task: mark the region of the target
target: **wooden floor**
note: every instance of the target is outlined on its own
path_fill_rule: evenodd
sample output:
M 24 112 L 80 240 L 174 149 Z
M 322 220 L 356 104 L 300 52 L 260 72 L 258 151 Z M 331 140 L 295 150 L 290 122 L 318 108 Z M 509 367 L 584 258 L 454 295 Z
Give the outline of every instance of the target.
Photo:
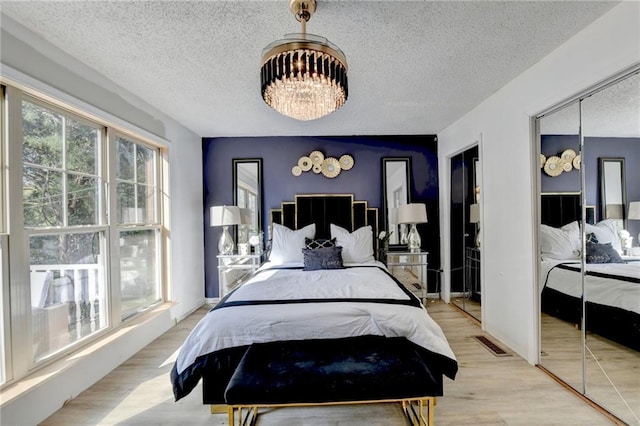
M 497 357 L 470 336 L 483 335 L 477 324 L 457 309 L 437 301 L 427 303 L 427 309 L 443 329 L 458 359 L 460 369 L 455 382 L 445 378 L 445 396 L 438 399 L 435 415 L 436 425 L 607 425 L 611 423 L 594 409 L 566 390 L 539 369 L 528 364 L 518 356 Z M 173 401 L 169 373 L 179 347 L 190 330 L 207 309 L 203 308 L 173 328 L 43 422 L 44 425 L 225 425 L 227 420 L 226 414 L 210 414 L 209 407 L 201 405 L 201 390 L 199 386 L 188 396 L 178 402 Z M 290 408 L 267 411 L 259 417 L 258 425 L 363 425 L 398 426 L 406 424 L 398 406 L 389 404 L 331 407 L 306 409 Z M 493 342 L 508 349 L 489 336 Z
M 629 424 L 640 424 L 640 356 L 639 352 L 592 333 L 587 333 L 586 342 L 588 350 L 585 354 L 586 361 L 586 394 Z M 582 333 L 575 325 L 546 314 L 542 315 L 541 347 L 542 353 L 541 364 L 546 368 L 580 391 L 583 391 L 582 348 Z

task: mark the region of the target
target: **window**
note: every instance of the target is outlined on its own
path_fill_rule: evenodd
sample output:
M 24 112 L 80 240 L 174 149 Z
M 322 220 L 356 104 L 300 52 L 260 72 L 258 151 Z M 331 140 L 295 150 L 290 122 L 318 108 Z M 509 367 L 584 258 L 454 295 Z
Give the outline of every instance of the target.
M 17 168 L 1 167 L 0 182 L 9 191 L 2 191 L 0 198 L 0 278 L 2 285 L 0 296 L 0 327 L 2 334 L 0 341 L 0 385 L 22 378 L 45 362 L 69 353 L 85 342 L 96 339 L 128 318 L 161 302 L 164 289 L 160 268 L 162 264 L 162 216 L 160 208 L 162 150 L 147 140 L 111 127 L 75 109 L 40 99 L 37 94 L 6 85 L 6 92 L 2 91 L 0 130 L 3 137 L 0 153 L 0 165 L 17 164 Z M 11 246 L 6 235 L 11 232 Z
M 106 304 L 105 249 L 106 228 L 101 224 L 102 140 L 104 129 L 25 98 L 22 102 L 23 166 L 22 190 L 24 225 L 29 244 L 32 348 L 34 363 L 107 326 Z
M 117 207 L 119 231 L 120 277 L 122 308 L 122 317 L 125 318 L 159 301 L 161 296 L 159 265 L 160 243 L 160 230 L 158 218 L 158 201 L 159 203 L 157 168 L 159 154 L 157 150 L 118 136 L 116 145 L 117 173 Z

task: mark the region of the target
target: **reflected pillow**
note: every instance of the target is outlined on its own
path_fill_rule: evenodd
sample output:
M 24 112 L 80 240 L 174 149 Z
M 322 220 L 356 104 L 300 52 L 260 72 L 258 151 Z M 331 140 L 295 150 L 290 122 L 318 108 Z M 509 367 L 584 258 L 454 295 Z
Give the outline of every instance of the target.
M 625 263 L 616 250 L 612 247 L 611 243 L 606 243 L 602 244 L 594 243 L 587 242 L 586 247 L 586 263 Z
M 597 239 L 598 243 L 610 243 L 614 250 L 618 251 L 618 254 L 622 254 L 622 248 L 620 240 L 614 220 L 606 219 L 608 220 L 599 221 L 597 225 L 586 224 L 586 233 L 588 234 L 593 233 Z
M 330 223 L 330 229 L 331 237 L 336 239 L 336 245 L 342 247 L 342 255 L 344 263 L 366 263 L 374 261 L 372 227 L 368 225 L 360 228 L 352 233 L 341 227 Z
M 546 225 L 541 225 L 541 243 L 542 259 L 545 260 L 553 259 L 558 260 L 570 260 L 579 259 L 580 252 L 579 248 L 580 246 L 579 231 L 577 227 L 565 225 L 564 229 L 556 228 Z
M 299 230 L 292 230 L 285 226 L 274 223 L 272 233 L 271 251 L 269 257 L 269 261 L 277 263 L 303 263 L 302 249 L 305 248 L 305 238 L 314 238 L 315 234 L 315 224 L 310 224 Z
M 304 271 L 310 271 L 326 269 L 340 269 L 344 268 L 342 254 L 342 247 L 338 246 L 327 247 L 312 249 L 305 248 L 302 251 L 304 259 Z
M 336 240 L 335 238 L 331 239 L 317 239 L 305 238 L 305 248 L 310 249 L 324 248 L 335 247 L 336 245 Z

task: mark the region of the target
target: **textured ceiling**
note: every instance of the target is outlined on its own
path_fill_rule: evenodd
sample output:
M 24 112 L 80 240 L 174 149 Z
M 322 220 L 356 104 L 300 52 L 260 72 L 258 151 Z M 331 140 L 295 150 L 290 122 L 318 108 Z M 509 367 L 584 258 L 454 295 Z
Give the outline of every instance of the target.
M 497 2 L 475 1 L 319 1 L 317 11 L 307 26 L 308 32 L 326 37 L 345 52 L 349 67 L 349 99 L 343 108 L 331 115 L 311 122 L 299 122 L 279 115 L 260 100 L 259 71 L 262 48 L 286 34 L 299 31 L 299 25 L 288 9 L 288 1 L 74 1 L 14 2 L 2 0 L 1 12 L 173 118 L 200 136 L 429 134 L 439 132 L 614 6 L 617 2 L 553 1 L 515 1 Z

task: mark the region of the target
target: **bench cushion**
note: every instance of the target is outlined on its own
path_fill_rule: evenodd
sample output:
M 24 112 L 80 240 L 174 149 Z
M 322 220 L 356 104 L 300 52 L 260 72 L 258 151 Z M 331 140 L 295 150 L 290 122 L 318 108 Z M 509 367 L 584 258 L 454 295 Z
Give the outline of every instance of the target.
M 276 342 L 250 345 L 226 388 L 225 397 L 226 404 L 275 404 L 368 401 L 442 395 L 442 375 L 432 375 L 413 343 L 403 338 L 388 338 L 376 336 L 367 336 L 335 340 L 313 340 Z

